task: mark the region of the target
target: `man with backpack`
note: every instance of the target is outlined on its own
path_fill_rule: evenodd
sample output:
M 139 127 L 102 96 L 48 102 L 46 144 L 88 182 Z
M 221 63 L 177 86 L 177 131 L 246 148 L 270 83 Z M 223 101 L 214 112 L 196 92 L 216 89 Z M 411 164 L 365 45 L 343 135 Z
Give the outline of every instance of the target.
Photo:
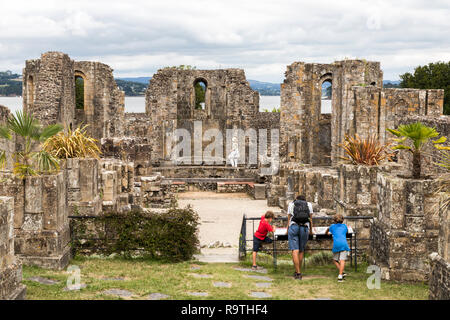
M 301 265 L 303 259 L 305 247 L 310 233 L 311 235 L 313 226 L 311 216 L 313 212 L 311 203 L 307 202 L 305 197 L 299 194 L 294 201 L 288 205 L 288 232 L 287 230 L 288 237 L 289 249 L 292 253 L 292 257 L 295 269 L 294 279 L 302 280 Z

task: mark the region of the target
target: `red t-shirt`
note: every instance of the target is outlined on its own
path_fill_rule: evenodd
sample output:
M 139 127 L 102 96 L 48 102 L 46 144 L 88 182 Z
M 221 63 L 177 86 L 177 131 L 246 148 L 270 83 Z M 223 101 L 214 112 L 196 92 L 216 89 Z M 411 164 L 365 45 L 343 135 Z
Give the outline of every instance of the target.
M 273 228 L 272 227 L 267 221 L 263 215 L 261 218 L 261 220 L 258 228 L 254 235 L 259 239 L 262 240 L 264 240 L 268 232 L 273 232 Z

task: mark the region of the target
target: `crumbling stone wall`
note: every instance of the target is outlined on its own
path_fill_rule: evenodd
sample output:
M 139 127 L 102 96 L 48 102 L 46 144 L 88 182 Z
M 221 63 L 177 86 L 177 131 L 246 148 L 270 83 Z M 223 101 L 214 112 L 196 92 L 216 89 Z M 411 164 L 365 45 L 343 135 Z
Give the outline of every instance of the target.
M 15 254 L 26 264 L 55 269 L 64 269 L 69 262 L 70 256 L 69 244 L 70 238 L 67 204 L 68 200 L 66 183 L 67 179 L 66 171 L 62 171 L 56 174 L 27 177 L 23 180 L 13 176 L 11 172 L 2 172 L 0 178 L 2 182 L 0 186 L 0 195 L 14 197 Z
M 124 92 L 120 90 L 115 81 L 113 75 L 113 71 L 108 65 L 98 62 L 84 61 L 74 62 L 74 72 L 75 76 L 81 76 L 84 81 L 84 109 L 76 109 L 76 125 L 86 124 L 89 125 L 88 132 L 95 138 L 99 140 L 105 137 L 123 136 L 123 127 L 125 122 L 124 115 L 124 102 L 125 96 Z
M 439 196 L 434 193 L 436 181 L 432 180 L 421 180 L 405 179 L 392 174 L 379 172 L 377 176 L 378 190 L 378 214 L 371 228 L 371 255 L 373 262 L 382 267 L 384 278 L 392 280 L 421 281 L 428 279 L 430 270 L 428 259 L 429 254 L 437 251 L 438 245 L 439 223 L 439 213 L 437 209 L 439 204 Z
M 242 129 L 252 128 L 255 124 L 255 119 L 258 113 L 259 101 L 259 94 L 251 88 L 245 77 L 244 71 L 239 69 L 211 70 L 179 70 L 175 68 L 165 68 L 157 72 L 150 81 L 146 94 L 146 112 L 151 121 L 149 134 L 152 138 L 152 160 L 170 160 L 170 153 L 166 146 L 176 143 L 172 140 L 174 132 L 177 128 L 187 129 L 193 138 L 194 121 L 202 121 L 202 136 L 207 129 L 219 129 L 225 136 L 225 129 L 234 127 Z M 199 80 L 206 82 L 205 105 L 205 110 L 196 110 L 195 105 L 195 98 L 194 83 Z M 224 155 L 226 158 L 226 139 L 224 135 Z M 203 142 L 203 148 L 210 143 Z
M 150 175 L 152 171 L 151 160 L 151 139 L 142 137 L 130 137 L 117 138 L 103 138 L 101 141 L 102 158 L 114 158 L 126 162 L 130 162 L 134 164 L 135 175 L 140 176 Z
M 287 67 L 285 82 L 281 86 L 281 115 L 280 122 L 281 138 L 281 155 L 283 159 L 316 165 L 329 165 L 336 162 L 339 152 L 337 146 L 342 140 L 349 127 L 349 122 L 353 120 L 353 107 L 350 103 L 351 90 L 354 85 L 380 86 L 382 82 L 382 73 L 379 62 L 369 62 L 361 60 L 346 60 L 327 64 L 296 62 Z M 331 129 L 327 129 L 321 113 L 322 84 L 326 81 L 332 81 L 332 102 Z M 325 139 L 331 141 L 331 154 L 322 154 L 323 146 L 319 143 Z M 330 131 L 331 137 L 325 138 L 320 135 L 328 135 Z
M 22 264 L 19 259 L 16 258 L 14 251 L 14 222 L 13 218 L 14 214 L 14 199 L 11 197 L 0 197 L 0 279 L 0 300 L 10 300 L 25 299 L 26 288 L 22 283 Z
M 13 167 L 13 162 L 11 158 L 11 156 L 15 151 L 15 138 L 14 136 L 12 140 L 8 140 L 1 138 L 0 139 L 0 150 L 2 150 L 6 152 L 6 164 L 4 170 L 11 170 Z M 0 105 L 0 125 L 5 125 L 6 121 L 7 121 L 11 114 L 10 110 L 7 107 Z
M 123 136 L 124 114 L 124 92 L 119 89 L 115 81 L 110 66 L 97 62 L 75 62 L 66 54 L 59 52 L 48 52 L 41 55 L 41 59 L 27 60 L 23 73 L 23 100 L 24 110 L 31 113 L 44 124 L 61 123 L 66 128 L 73 128 L 80 124 L 89 125 L 88 132 L 95 138 L 99 140 L 104 137 Z M 81 77 L 84 81 L 84 109 L 76 109 L 75 98 L 75 77 Z
M 59 52 L 48 52 L 41 55 L 41 59 L 27 60 L 25 68 L 23 70 L 23 110 L 31 113 L 44 124 L 62 123 L 67 129 L 74 124 L 75 114 L 75 90 L 74 67 L 74 61 L 66 54 Z
M 430 255 L 431 265 L 431 272 L 429 285 L 430 287 L 430 299 L 437 300 L 450 300 L 450 223 L 450 210 L 443 207 L 441 202 L 439 218 L 439 224 L 440 226 L 439 230 L 438 251 L 433 253 Z M 442 195 L 441 200 L 442 201 L 446 198 Z
M 151 120 L 149 118 L 146 113 L 125 113 L 124 136 L 129 137 L 138 137 L 150 139 L 149 133 L 149 129 L 151 124 Z M 150 159 L 150 153 L 149 156 Z
M 443 90 L 395 89 L 382 89 L 382 73 L 378 62 L 369 62 L 362 60 L 346 60 L 336 62 L 332 64 L 306 64 L 302 62 L 296 62 L 287 67 L 285 80 L 281 87 L 281 115 L 280 122 L 282 142 L 281 155 L 285 161 L 298 161 L 314 165 L 324 165 L 337 164 L 339 159 L 343 155 L 343 151 L 338 145 L 343 142 L 345 135 L 353 136 L 357 134 L 363 138 L 367 137 L 372 134 L 378 135 L 380 142 L 385 143 L 390 137 L 385 128 L 395 128 L 406 115 L 425 115 L 436 117 L 442 115 L 443 105 Z M 326 121 L 326 117 L 320 113 L 321 99 L 321 86 L 326 81 L 332 81 L 332 102 L 331 125 Z

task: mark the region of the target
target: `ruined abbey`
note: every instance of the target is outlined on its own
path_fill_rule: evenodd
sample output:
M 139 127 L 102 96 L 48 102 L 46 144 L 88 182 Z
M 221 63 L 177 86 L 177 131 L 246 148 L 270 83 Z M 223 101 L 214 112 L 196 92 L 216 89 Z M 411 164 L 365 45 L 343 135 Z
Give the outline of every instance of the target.
M 400 153 L 397 161 L 371 167 L 342 163 L 343 149 L 338 146 L 347 135 L 366 138 L 375 133 L 382 144 L 393 138 L 386 129 L 418 120 L 437 129 L 442 136 L 450 137 L 450 117 L 443 115 L 444 90 L 394 89 L 383 88 L 383 74 L 379 63 L 362 60 L 347 60 L 326 64 L 295 62 L 288 66 L 281 87 L 281 113 L 259 112 L 259 93 L 251 89 L 242 69 L 200 70 L 161 69 L 153 76 L 147 88 L 145 113 L 125 113 L 124 94 L 115 83 L 112 68 L 100 62 L 74 61 L 66 53 L 46 52 L 39 59 L 27 60 L 23 72 L 23 110 L 33 114 L 43 124 L 61 123 L 66 129 L 86 124 L 90 134 L 97 139 L 102 150 L 102 159 L 66 159 L 58 173 L 17 179 L 11 172 L 12 164 L 8 162 L 5 170 L 0 172 L 0 299 L 21 298 L 26 290 L 21 283 L 21 263 L 63 270 L 70 262 L 70 216 L 97 216 L 108 210 L 125 212 L 137 207 L 143 210 L 167 207 L 179 192 L 190 190 L 213 190 L 219 192 L 246 192 L 257 199 L 267 199 L 268 204 L 285 210 L 296 194 L 301 193 L 312 203 L 316 214 L 326 216 L 341 213 L 345 216 L 365 216 L 371 219 L 350 220 L 361 241 L 359 254 L 380 267 L 384 279 L 399 281 L 430 281 L 430 299 L 450 299 L 450 218 L 448 210 L 439 210 L 441 195 L 433 192 L 440 169 L 432 164 L 437 152 L 431 149 L 422 159 L 424 171 L 431 178 L 423 180 L 405 179 L 411 171 L 408 154 Z M 192 135 L 191 150 L 209 148 L 213 139 L 208 135 L 212 130 L 223 133 L 219 147 L 215 148 L 213 161 L 202 157 L 203 152 L 186 155 L 174 154 L 173 148 L 179 141 L 177 134 L 180 128 Z M 261 156 L 252 154 L 251 145 L 261 145 L 262 136 L 268 143 L 267 157 L 278 161 L 271 175 L 263 170 L 268 164 Z M 322 85 L 326 80 L 332 84 L 332 113 L 323 113 L 321 109 Z M 196 108 L 194 87 L 199 81 L 205 85 L 205 101 L 202 108 Z M 83 108 L 76 108 L 75 81 L 79 77 L 84 83 Z M 240 151 L 240 160 L 237 168 L 230 165 L 227 155 L 236 143 Z M 0 141 L 0 149 L 12 153 L 21 140 Z M 240 129 L 245 133 L 241 140 L 225 133 L 229 129 Z M 0 106 L 0 123 L 5 122 L 11 113 L 6 107 Z

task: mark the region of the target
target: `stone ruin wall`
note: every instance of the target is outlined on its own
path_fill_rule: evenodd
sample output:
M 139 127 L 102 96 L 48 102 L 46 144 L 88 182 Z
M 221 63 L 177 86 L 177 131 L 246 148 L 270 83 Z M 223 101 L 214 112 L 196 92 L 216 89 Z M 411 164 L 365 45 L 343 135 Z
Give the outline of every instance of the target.
M 123 136 L 124 114 L 124 93 L 118 88 L 113 76 L 113 70 L 107 65 L 97 62 L 75 62 L 66 54 L 59 52 L 48 52 L 41 55 L 41 59 L 27 60 L 23 73 L 23 100 L 24 110 L 33 114 L 44 124 L 62 123 L 65 128 L 74 128 L 79 125 L 88 125 L 88 132 L 99 141 L 102 137 Z M 84 109 L 76 109 L 75 100 L 75 77 L 81 77 L 84 81 Z
M 4 168 L 2 169 L 7 170 L 12 170 L 13 166 L 13 161 L 11 160 L 11 156 L 15 151 L 15 137 L 12 137 L 12 140 L 0 139 L 0 150 L 1 150 L 5 151 L 6 157 L 6 163 Z M 10 110 L 7 107 L 0 105 L 0 125 L 5 125 L 7 121 L 11 114 Z
M 281 116 L 280 120 L 281 140 L 281 157 L 286 161 L 299 161 L 306 164 L 319 165 L 328 165 L 335 163 L 340 152 L 336 145 L 342 141 L 345 134 L 351 130 L 349 120 L 353 119 L 352 115 L 353 109 L 350 103 L 351 93 L 351 88 L 356 85 L 380 85 L 382 81 L 382 73 L 379 62 L 368 62 L 360 60 L 346 60 L 336 62 L 332 64 L 323 64 L 296 62 L 288 66 L 285 75 L 285 80 L 281 87 Z M 322 85 L 326 81 L 332 81 L 332 115 L 321 114 L 321 107 Z
M 26 289 L 22 283 L 22 263 L 15 255 L 14 250 L 14 199 L 11 197 L 0 197 L 0 279 L 0 300 L 8 300 L 25 299 Z
M 84 80 L 84 109 L 76 109 L 76 125 L 89 124 L 88 129 L 92 136 L 98 140 L 105 137 L 109 137 L 122 136 L 124 129 L 124 102 L 125 96 L 124 92 L 119 89 L 113 77 L 113 70 L 108 66 L 102 63 L 88 61 L 74 62 L 74 70 L 75 76 L 81 76 Z
M 41 55 L 41 59 L 27 60 L 25 68 L 23 70 L 23 101 L 24 111 L 34 114 L 41 123 L 46 124 L 61 123 L 67 128 L 74 124 L 75 116 L 75 108 L 74 61 L 66 54 L 58 52 L 48 52 Z
M 194 121 L 202 121 L 202 136 L 207 129 L 219 129 L 224 135 L 224 145 L 226 145 L 225 129 L 234 127 L 243 129 L 254 128 L 259 106 L 259 96 L 257 92 L 252 90 L 245 77 L 244 71 L 239 69 L 213 70 L 178 70 L 174 68 L 167 68 L 158 71 L 150 81 L 146 94 L 146 112 L 151 122 L 149 134 L 152 138 L 152 159 L 159 160 L 171 160 L 166 146 L 176 144 L 172 139 L 175 130 L 179 128 L 187 129 L 194 138 Z M 194 83 L 200 80 L 206 82 L 205 105 L 204 111 L 195 109 L 195 98 Z M 203 148 L 207 146 L 210 142 L 203 142 Z M 222 154 L 226 157 L 226 151 L 225 146 Z

